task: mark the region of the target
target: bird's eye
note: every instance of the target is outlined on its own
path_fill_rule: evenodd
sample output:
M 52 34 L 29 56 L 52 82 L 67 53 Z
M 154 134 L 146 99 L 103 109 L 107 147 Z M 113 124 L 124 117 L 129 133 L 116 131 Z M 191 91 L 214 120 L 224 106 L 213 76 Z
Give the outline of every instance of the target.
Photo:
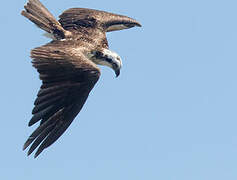
M 112 59 L 108 58 L 104 59 L 109 63 L 112 63 Z

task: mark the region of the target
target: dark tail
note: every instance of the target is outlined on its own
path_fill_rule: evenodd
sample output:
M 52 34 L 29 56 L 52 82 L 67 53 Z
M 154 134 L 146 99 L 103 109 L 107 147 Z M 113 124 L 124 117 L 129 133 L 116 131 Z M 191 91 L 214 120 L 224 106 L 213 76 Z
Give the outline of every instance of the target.
M 56 39 L 61 39 L 65 38 L 66 31 L 65 31 L 61 25 L 55 18 L 47 9 L 39 0 L 29 0 L 27 4 L 23 7 L 26 9 L 22 11 L 21 14 L 27 18 L 35 24 L 40 28 L 44 30 L 49 33 L 53 34 L 54 35 Z

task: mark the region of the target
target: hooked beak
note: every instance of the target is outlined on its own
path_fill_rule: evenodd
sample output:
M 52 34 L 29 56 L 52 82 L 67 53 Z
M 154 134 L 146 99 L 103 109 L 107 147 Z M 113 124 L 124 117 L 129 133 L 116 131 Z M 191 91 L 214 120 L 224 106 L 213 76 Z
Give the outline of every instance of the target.
M 120 74 L 120 70 L 122 66 L 121 60 L 119 63 L 114 63 L 112 64 L 112 68 L 114 71 L 116 75 L 116 79 Z
M 117 64 L 113 64 L 112 67 L 112 68 L 114 71 L 116 75 L 117 78 L 120 74 L 121 64 L 118 66 Z
M 115 69 L 114 72 L 115 70 L 116 78 L 120 75 L 120 69 Z

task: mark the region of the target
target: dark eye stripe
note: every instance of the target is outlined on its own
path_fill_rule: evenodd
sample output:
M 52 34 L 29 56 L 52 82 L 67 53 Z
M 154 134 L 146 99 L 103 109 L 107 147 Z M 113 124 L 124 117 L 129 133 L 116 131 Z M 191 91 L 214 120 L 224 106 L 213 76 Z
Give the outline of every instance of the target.
M 112 59 L 106 57 L 105 60 L 106 61 L 109 63 L 112 63 Z
M 100 51 L 96 51 L 95 56 L 97 57 L 95 58 L 99 58 L 103 57 L 103 55 Z

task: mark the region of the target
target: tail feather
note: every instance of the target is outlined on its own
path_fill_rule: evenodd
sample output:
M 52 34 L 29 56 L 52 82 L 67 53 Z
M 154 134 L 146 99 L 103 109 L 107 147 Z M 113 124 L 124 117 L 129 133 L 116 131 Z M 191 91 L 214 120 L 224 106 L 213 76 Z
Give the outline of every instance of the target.
M 65 31 L 61 25 L 55 18 L 47 9 L 39 0 L 29 0 L 27 4 L 23 7 L 26 9 L 22 11 L 21 14 L 37 25 L 37 26 L 45 31 L 54 35 L 56 39 L 64 39 L 66 34 L 69 33 Z

